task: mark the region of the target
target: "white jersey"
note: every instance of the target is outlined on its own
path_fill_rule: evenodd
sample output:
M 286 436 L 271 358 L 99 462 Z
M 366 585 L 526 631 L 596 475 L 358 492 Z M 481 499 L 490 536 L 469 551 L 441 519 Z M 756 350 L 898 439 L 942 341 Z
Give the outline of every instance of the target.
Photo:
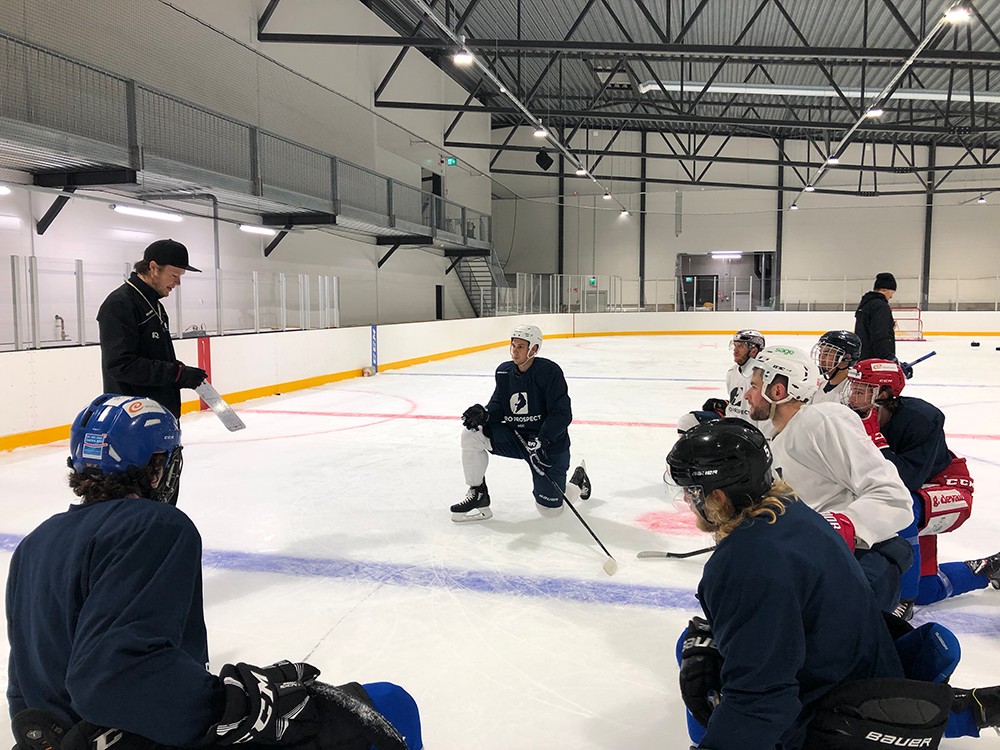
M 774 469 L 792 488 L 803 502 L 819 512 L 832 511 L 845 514 L 854 524 L 856 536 L 869 546 L 893 537 L 912 522 L 912 500 L 894 465 L 886 459 L 867 436 L 859 416 L 843 404 L 821 403 L 802 407 L 771 441 Z
M 755 420 L 750 417 L 751 408 L 744 395 L 749 388 L 755 360 L 751 358 L 741 366 L 734 363 L 733 367 L 726 373 L 726 387 L 728 396 L 728 405 L 726 409 L 726 417 L 733 417 L 743 419 L 761 430 L 765 435 L 769 435 L 773 432 L 769 420 Z
M 830 385 L 829 381 L 823 380 L 823 385 L 817 391 L 811 400 L 810 404 L 824 403 L 828 402 L 837 403 L 843 403 L 850 385 L 850 380 L 846 377 L 841 383 L 827 390 Z

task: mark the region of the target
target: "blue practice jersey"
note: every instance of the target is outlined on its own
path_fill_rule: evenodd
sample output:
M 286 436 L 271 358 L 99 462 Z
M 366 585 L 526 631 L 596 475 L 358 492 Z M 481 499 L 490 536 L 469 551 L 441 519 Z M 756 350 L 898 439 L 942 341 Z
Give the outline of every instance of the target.
M 881 429 L 890 450 L 882 452 L 896 467 L 903 482 L 910 491 L 914 492 L 941 472 L 950 464 L 954 456 L 947 447 L 944 428 L 945 416 L 937 407 L 921 399 L 912 397 L 900 397 L 900 407 Z
M 200 535 L 188 517 L 175 507 L 137 497 L 75 506 L 43 522 L 19 544 L 11 560 L 6 596 L 6 616 L 10 646 L 8 699 L 11 716 L 27 707 L 48 710 L 70 725 L 82 719 L 97 725 L 130 731 L 166 745 L 191 746 L 198 744 L 222 715 L 224 696 L 220 680 L 208 672 L 207 638 L 203 612 Z
M 529 436 L 538 435 L 547 445 L 548 453 L 555 454 L 566 452 L 570 447 L 568 427 L 572 420 L 571 403 L 565 378 L 561 369 L 556 363 L 536 356 L 527 371 L 522 373 L 514 362 L 508 361 L 498 366 L 495 375 L 496 384 L 494 392 L 487 406 L 490 423 L 503 423 Z
M 864 574 L 845 543 L 825 519 L 802 502 L 791 502 L 773 525 L 760 518 L 745 522 L 720 542 L 705 566 L 698 594 L 723 660 L 721 701 L 713 713 L 701 746 L 718 750 L 772 750 L 778 745 L 787 750 L 799 750 L 817 701 L 832 688 L 845 682 L 880 677 L 903 677 L 903 670 L 895 647 Z

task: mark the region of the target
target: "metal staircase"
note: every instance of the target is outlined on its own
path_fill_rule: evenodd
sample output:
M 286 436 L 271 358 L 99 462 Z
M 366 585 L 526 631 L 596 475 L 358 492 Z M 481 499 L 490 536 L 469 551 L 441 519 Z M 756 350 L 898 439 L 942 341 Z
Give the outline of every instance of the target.
M 497 312 L 497 289 L 503 289 L 509 286 L 500 265 L 497 254 L 491 249 L 488 255 L 463 256 L 457 263 L 456 271 L 477 316 L 482 317 L 495 316 Z

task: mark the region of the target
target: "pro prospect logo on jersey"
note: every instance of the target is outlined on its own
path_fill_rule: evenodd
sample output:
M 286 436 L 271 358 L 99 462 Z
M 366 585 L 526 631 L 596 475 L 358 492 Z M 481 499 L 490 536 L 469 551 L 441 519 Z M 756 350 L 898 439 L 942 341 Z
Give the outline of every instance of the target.
M 527 394 L 524 392 L 519 392 L 511 395 L 510 402 L 511 413 L 514 415 L 528 414 L 528 407 Z

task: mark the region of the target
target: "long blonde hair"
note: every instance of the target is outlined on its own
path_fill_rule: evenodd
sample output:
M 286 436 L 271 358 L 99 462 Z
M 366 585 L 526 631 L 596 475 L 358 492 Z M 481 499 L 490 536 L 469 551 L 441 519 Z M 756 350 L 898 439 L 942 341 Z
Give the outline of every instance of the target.
M 706 503 L 705 510 L 707 521 L 711 525 L 714 538 L 717 543 L 727 536 L 747 519 L 761 519 L 770 524 L 776 523 L 778 517 L 784 513 L 786 504 L 797 500 L 794 492 L 790 486 L 781 479 L 776 479 L 772 484 L 766 495 L 758 502 L 750 506 L 733 516 L 725 516 L 728 506 L 721 506 L 717 503 Z

